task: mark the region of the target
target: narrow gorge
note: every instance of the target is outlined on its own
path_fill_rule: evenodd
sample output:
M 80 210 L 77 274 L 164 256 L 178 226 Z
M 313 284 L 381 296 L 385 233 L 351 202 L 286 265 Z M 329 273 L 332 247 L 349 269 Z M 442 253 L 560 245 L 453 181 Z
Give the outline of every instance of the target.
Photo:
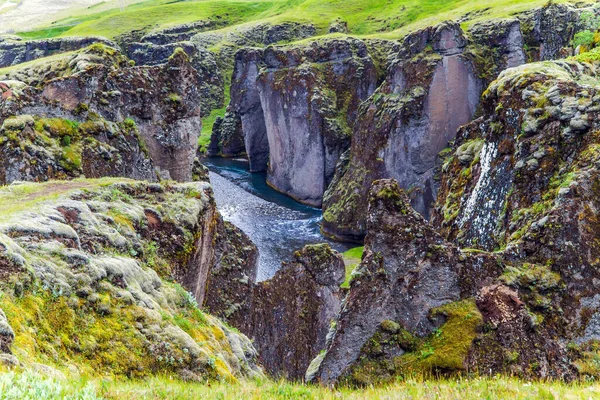
M 428 5 L 397 0 L 365 6 L 364 1 L 230 1 L 219 2 L 139 0 L 116 6 L 110 2 L 93 5 L 35 29 L 0 33 L 0 399 L 3 392 L 2 373 L 68 383 L 71 378 L 125 382 L 154 379 L 165 385 L 198 385 L 201 395 L 186 394 L 183 388 L 139 394 L 140 398 L 236 398 L 240 393 L 217 394 L 216 390 L 248 390 L 249 398 L 389 398 L 377 390 L 401 393 L 396 398 L 421 398 L 432 393 L 403 395 L 404 385 L 414 381 L 421 390 L 431 383 L 514 379 L 514 384 L 587 385 L 587 398 L 600 397 L 600 268 L 600 6 L 595 2 L 492 2 L 488 5 Z M 108 398 L 122 398 L 103 384 L 93 382 L 91 390 Z

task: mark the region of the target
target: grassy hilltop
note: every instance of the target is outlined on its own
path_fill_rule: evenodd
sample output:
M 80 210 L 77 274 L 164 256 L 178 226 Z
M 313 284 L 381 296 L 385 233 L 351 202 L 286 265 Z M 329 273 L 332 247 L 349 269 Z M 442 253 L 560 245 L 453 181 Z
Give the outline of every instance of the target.
M 35 30 L 19 33 L 28 39 L 62 36 L 78 36 L 97 35 L 112 38 L 131 31 L 152 31 L 201 20 L 213 20 L 226 28 L 241 24 L 258 21 L 269 22 L 295 21 L 314 23 L 321 33 L 325 34 L 328 26 L 334 19 L 341 18 L 347 22 L 351 34 L 399 38 L 409 31 L 448 19 L 457 19 L 469 14 L 469 24 L 485 19 L 506 17 L 512 14 L 545 4 L 548 0 L 492 0 L 484 2 L 473 0 L 425 0 L 421 1 L 405 0 L 205 0 L 199 1 L 147 0 L 127 6 L 124 12 L 116 8 L 108 8 L 104 3 L 82 10 L 72 10 L 72 16 L 56 21 L 51 21 Z

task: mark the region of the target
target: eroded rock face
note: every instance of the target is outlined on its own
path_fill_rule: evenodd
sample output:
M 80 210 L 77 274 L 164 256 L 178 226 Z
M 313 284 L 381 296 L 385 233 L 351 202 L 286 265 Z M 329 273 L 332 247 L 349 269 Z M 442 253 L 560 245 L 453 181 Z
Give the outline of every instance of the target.
M 293 261 L 285 266 L 270 280 L 257 284 L 252 296 L 252 310 L 244 326 L 239 328 L 252 339 L 259 352 L 261 364 L 272 376 L 281 376 L 296 380 L 302 380 L 310 363 L 326 346 L 326 338 L 332 322 L 340 310 L 342 291 L 340 287 L 345 278 L 345 267 L 342 257 L 327 245 L 307 246 L 302 250 L 295 253 Z
M 258 78 L 258 86 L 268 139 L 270 154 L 268 181 L 274 188 L 309 205 L 320 206 L 323 194 L 331 180 L 339 157 L 348 147 L 358 107 L 375 89 L 377 78 L 374 64 L 362 42 L 352 39 L 342 40 L 333 40 L 323 43 L 314 42 L 307 48 L 268 48 L 264 55 L 265 69 Z
M 511 20 L 490 21 L 477 24 L 472 27 L 469 32 L 474 42 L 484 52 L 488 53 L 484 57 L 490 58 L 492 62 L 488 66 L 493 71 L 484 71 L 488 77 L 495 78 L 502 71 L 508 68 L 517 67 L 526 63 L 527 57 L 524 47 L 524 40 L 521 28 L 521 22 L 517 19 L 509 19 Z
M 235 327 L 245 327 L 251 317 L 258 263 L 258 250 L 246 234 L 232 224 L 219 220 L 217 227 L 217 236 L 215 254 L 215 260 L 208 276 L 207 293 L 204 299 L 204 306 L 214 315 L 227 321 Z
M 126 45 L 127 55 L 139 65 L 149 66 L 164 65 L 168 63 L 170 58 L 176 50 L 183 49 L 190 59 L 190 63 L 194 67 L 198 74 L 198 80 L 196 84 L 200 95 L 200 106 L 203 117 L 209 114 L 211 110 L 223 107 L 224 97 L 224 84 L 222 75 L 215 56 L 212 52 L 200 47 L 189 41 L 176 41 L 163 43 L 153 37 L 143 37 L 144 42 L 136 42 Z
M 164 66 L 150 67 L 130 67 L 126 59 L 112 48 L 95 45 L 83 51 L 9 72 L 1 86 L 0 119 L 4 131 L 3 149 L 4 159 L 8 162 L 1 174 L 6 182 L 17 180 L 42 180 L 78 176 L 84 173 L 90 177 L 113 175 L 153 180 L 158 177 L 179 180 L 190 180 L 201 126 L 199 102 L 199 94 L 194 83 L 199 79 L 184 51 L 177 52 Z
M 479 287 L 499 273 L 499 266 L 494 258 L 486 255 L 472 256 L 461 253 L 458 248 L 442 239 L 410 205 L 410 201 L 394 180 L 381 180 L 374 183 L 369 197 L 368 222 L 368 234 L 365 241 L 365 254 L 362 262 L 353 275 L 350 292 L 345 299 L 326 353 L 321 362 L 313 379 L 329 385 L 346 379 L 355 384 L 366 383 L 356 377 L 358 371 L 367 363 L 377 360 L 388 360 L 393 363 L 393 359 L 415 349 L 413 345 L 421 338 L 426 337 L 446 322 L 444 317 L 432 312 L 445 305 L 473 295 Z M 381 339 L 382 329 L 390 336 L 405 333 L 406 344 L 401 340 L 391 341 L 396 345 L 375 351 L 369 347 Z M 388 366 L 385 375 L 397 367 Z
M 6 67 L 58 54 L 82 49 L 96 43 L 100 43 L 112 47 L 116 47 L 115 43 L 109 40 L 103 38 L 85 37 L 70 37 L 66 38 L 62 38 L 39 40 L 34 41 L 8 40 L 0 41 L 0 68 Z
M 326 245 L 310 245 L 295 253 L 293 261 L 284 264 L 274 277 L 256 284 L 257 250 L 244 234 L 227 223 L 223 235 L 219 227 L 215 264 L 211 270 L 204 304 L 211 313 L 222 318 L 251 338 L 260 355 L 260 363 L 271 376 L 282 377 L 293 380 L 302 380 L 311 361 L 326 348 L 326 340 L 332 323 L 339 312 L 344 292 L 339 286 L 345 281 L 345 266 L 342 256 Z
M 576 369 L 570 364 L 569 356 L 563 344 L 555 340 L 552 336 L 554 332 L 539 326 L 529 313 L 525 304 L 520 298 L 518 292 L 506 286 L 496 284 L 482 289 L 476 297 L 477 305 L 483 316 L 483 322 L 491 328 L 488 333 L 483 334 L 474 342 L 469 354 L 467 361 L 470 370 L 486 374 L 490 371 L 499 371 L 523 376 L 523 371 L 531 370 L 536 376 L 547 377 L 553 377 L 569 380 L 575 376 Z
M 231 157 L 237 157 L 245 154 L 245 147 L 243 139 L 243 133 L 242 122 L 239 116 L 234 113 L 227 112 L 224 117 L 217 117 L 213 126 L 210 144 L 206 153 L 210 157 L 214 156 Z
M 250 165 L 250 170 L 255 172 L 266 171 L 269 160 L 269 145 L 263 110 L 261 105 L 257 81 L 262 62 L 263 51 L 258 49 L 242 49 L 236 53 L 231 89 L 231 101 L 229 108 L 238 115 L 241 121 L 243 138 Z
M 173 281 L 185 281 L 193 272 L 197 285 L 186 288 L 195 293 L 200 301 L 214 260 L 216 233 L 219 218 L 208 183 L 169 184 L 165 185 L 104 179 L 99 181 L 90 180 L 14 185 L 0 194 L 3 203 L 22 204 L 4 214 L 0 228 L 0 260 L 3 296 L 0 302 L 4 313 L 0 313 L 0 340 L 2 353 L 11 345 L 5 321 L 11 324 L 17 338 L 35 345 L 15 349 L 22 341 L 16 340 L 11 348 L 25 363 L 47 354 L 61 354 L 60 358 L 54 358 L 57 367 L 74 365 L 83 371 L 92 368 L 96 373 L 130 377 L 169 373 L 187 380 L 225 379 L 262 374 L 256 363 L 256 351 L 246 337 L 230 329 L 218 319 L 200 311 L 196 298 Z M 57 334 L 75 339 L 57 342 Z
M 578 31 L 588 28 L 582 26 L 580 17 L 583 12 L 590 12 L 594 14 L 598 11 L 593 8 L 576 8 L 571 5 L 552 3 L 524 14 L 519 17 L 522 22 L 522 29 L 524 33 L 526 42 L 530 48 L 529 53 L 533 60 L 551 60 L 561 58 L 572 55 L 574 49 L 570 47 L 570 42 Z
M 366 231 L 366 196 L 372 182 L 377 179 L 391 177 L 397 179 L 403 188 L 411 189 L 412 205 L 426 217 L 429 213 L 429 207 L 436 197 L 437 185 L 434 178 L 438 154 L 453 139 L 459 126 L 470 121 L 477 107 L 482 87 L 475 65 L 464 51 L 467 43 L 459 26 L 452 24 L 445 24 L 438 27 L 430 28 L 407 37 L 384 83 L 370 99 L 359 110 L 353 138 L 349 164 L 342 176 L 336 177 L 335 184 L 330 187 L 324 197 L 324 215 L 323 230 L 329 235 L 348 240 L 361 241 Z

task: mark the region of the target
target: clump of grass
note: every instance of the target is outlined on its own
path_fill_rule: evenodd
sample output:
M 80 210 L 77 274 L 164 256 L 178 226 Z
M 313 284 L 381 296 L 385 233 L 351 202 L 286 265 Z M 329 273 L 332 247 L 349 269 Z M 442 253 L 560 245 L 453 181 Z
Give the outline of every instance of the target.
M 364 246 L 360 246 L 362 247 L 357 247 L 349 250 L 343 253 L 344 262 L 346 267 L 346 278 L 344 282 L 340 287 L 348 289 L 350 286 L 351 277 L 352 273 L 356 268 L 360 264 L 364 250 Z

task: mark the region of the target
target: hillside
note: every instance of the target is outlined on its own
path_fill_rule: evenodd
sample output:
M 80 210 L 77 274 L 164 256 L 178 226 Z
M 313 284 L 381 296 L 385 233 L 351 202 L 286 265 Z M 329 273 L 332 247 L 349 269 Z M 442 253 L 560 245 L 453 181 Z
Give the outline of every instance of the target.
M 330 23 L 339 18 L 347 22 L 349 31 L 352 35 L 367 35 L 390 38 L 400 38 L 407 33 L 449 19 L 463 19 L 467 25 L 490 19 L 507 17 L 545 4 L 548 0 L 495 0 L 483 3 L 473 0 L 430 0 L 422 2 L 403 0 L 359 0 L 355 1 L 331 0 L 260 0 L 188 1 L 147 0 L 128 6 L 123 13 L 115 8 L 95 12 L 96 6 L 83 11 L 76 10 L 67 18 L 39 24 L 38 30 L 18 29 L 22 36 L 30 39 L 60 36 L 82 36 L 97 35 L 112 38 L 128 32 L 141 30 L 147 32 L 163 29 L 200 20 L 213 20 L 223 28 L 251 22 L 263 22 L 278 23 L 289 21 L 315 24 L 321 34 L 325 34 Z

